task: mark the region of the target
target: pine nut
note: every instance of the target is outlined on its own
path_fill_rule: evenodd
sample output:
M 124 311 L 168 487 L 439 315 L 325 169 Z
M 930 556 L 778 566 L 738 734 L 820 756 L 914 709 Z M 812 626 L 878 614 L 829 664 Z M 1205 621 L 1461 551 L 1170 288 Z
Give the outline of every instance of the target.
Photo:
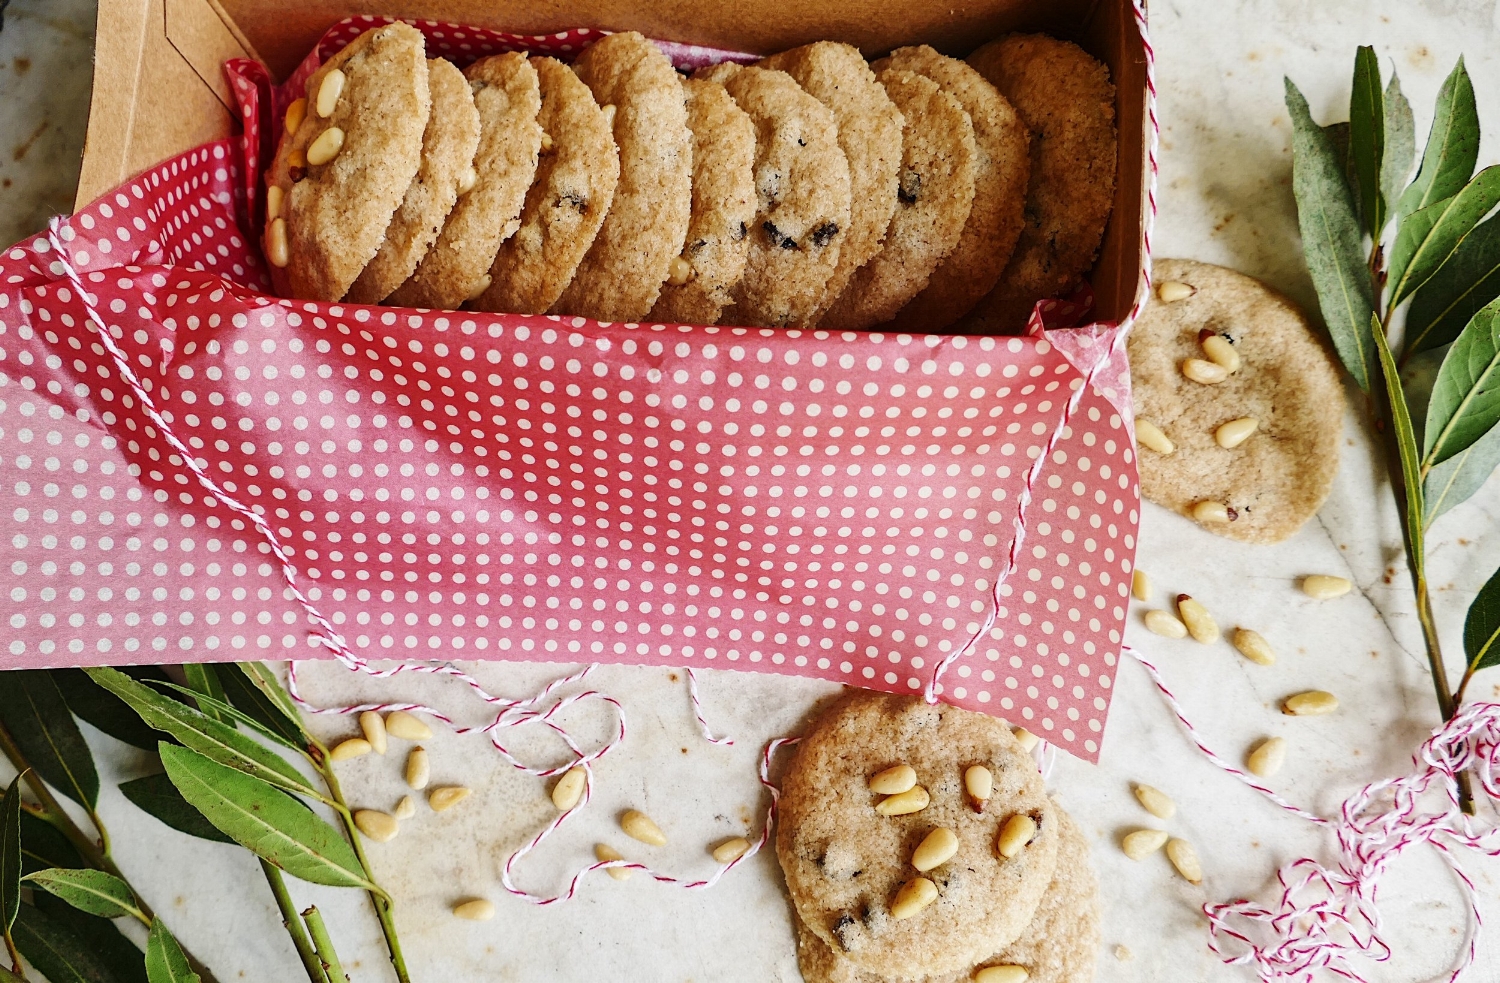
M 352 738 L 344 741 L 333 748 L 329 755 L 331 761 L 340 762 L 369 754 L 372 749 L 370 742 L 362 738 Z
M 1237 517 L 1237 512 L 1230 509 L 1222 502 L 1207 500 L 1196 503 L 1191 510 L 1193 519 L 1202 524 L 1221 524 L 1234 521 Z
M 327 118 L 333 114 L 348 78 L 340 69 L 333 69 L 325 75 L 319 87 L 316 99 L 316 110 L 319 117 Z
M 307 148 L 306 157 L 309 165 L 316 166 L 325 164 L 333 160 L 343 147 L 345 136 L 344 132 L 340 127 L 331 126 L 319 134 Z
M 279 185 L 270 185 L 266 191 L 266 213 L 268 221 L 280 217 L 284 201 L 284 191 Z
M 287 154 L 287 163 L 293 182 L 300 181 L 305 175 L 305 170 L 307 166 L 307 162 L 304 152 L 299 148 L 293 148 Z
M 551 799 L 555 807 L 562 812 L 571 811 L 579 802 L 586 787 L 586 774 L 583 768 L 575 767 L 566 772 L 555 784 L 551 793 Z
M 728 864 L 740 858 L 748 851 L 750 844 L 746 838 L 738 837 L 724 841 L 712 849 L 712 855 L 716 862 L 723 864 Z
M 1166 852 L 1169 859 L 1180 875 L 1186 880 L 1194 884 L 1201 883 L 1203 875 L 1200 861 L 1195 849 L 1188 841 L 1178 838 L 1171 838 L 1166 845 Z
M 916 785 L 917 776 L 915 770 L 909 765 L 901 764 L 886 769 L 869 778 L 869 787 L 872 792 L 883 795 L 894 795 L 908 791 Z
M 458 187 L 458 194 L 462 195 L 470 191 L 477 182 L 477 170 L 471 165 L 460 175 Z
M 959 846 L 958 837 L 952 829 L 938 828 L 931 831 L 922 841 L 913 853 L 911 861 L 914 868 L 920 872 L 926 872 L 948 861 L 957 853 Z
M 1197 641 L 1204 644 L 1212 644 L 1220 640 L 1221 634 L 1219 627 L 1206 607 L 1200 602 L 1186 594 L 1178 594 L 1177 599 L 1178 614 L 1191 636 Z
M 376 810 L 359 810 L 354 813 L 354 820 L 357 827 L 366 837 L 376 842 L 387 842 L 395 838 L 399 831 L 399 823 L 393 816 Z
M 1134 960 L 1134 952 L 1122 943 L 1114 948 L 1114 954 L 1116 959 L 1123 962 Z
M 1175 445 L 1158 426 L 1148 420 L 1138 417 L 1135 422 L 1135 431 L 1138 444 L 1162 455 L 1171 455 L 1175 450 Z
M 605 843 L 596 843 L 594 850 L 597 861 L 604 863 L 619 861 L 626 859 L 616 850 Z M 632 868 L 618 867 L 605 868 L 607 873 L 614 879 L 621 881 L 628 880 L 633 872 Z
M 623 813 L 620 819 L 620 827 L 630 837 L 648 845 L 660 847 L 667 843 L 667 838 L 654 821 L 640 811 L 632 809 Z
M 926 808 L 930 802 L 930 796 L 925 788 L 919 785 L 904 792 L 889 796 L 875 805 L 875 809 L 878 814 L 889 817 L 916 813 Z
M 673 258 L 669 266 L 668 284 L 679 286 L 688 282 L 691 278 L 693 270 L 690 263 L 680 255 Z
M 612 128 L 616 114 L 616 106 L 612 104 L 607 104 L 601 107 L 601 112 L 605 118 L 606 124 Z
M 487 921 L 493 918 L 496 913 L 495 904 L 485 899 L 475 899 L 458 904 L 451 911 L 457 918 L 473 921 Z
M 427 740 L 433 738 L 433 731 L 422 721 L 409 712 L 398 710 L 391 713 L 385 718 L 385 725 L 389 735 L 405 740 Z
M 1290 715 L 1324 715 L 1337 711 L 1340 702 L 1332 693 L 1314 690 L 1300 693 L 1288 697 L 1283 704 L 1283 713 Z
M 1301 582 L 1301 589 L 1307 595 L 1315 599 L 1324 600 L 1335 598 L 1349 593 L 1353 586 L 1351 581 L 1342 577 L 1331 575 L 1311 575 L 1303 578 Z
M 1039 737 L 1023 727 L 1017 727 L 1012 730 L 1012 733 L 1026 753 L 1030 753 L 1036 748 L 1040 741 Z
M 402 797 L 398 802 L 392 814 L 399 820 L 406 820 L 415 816 L 416 812 L 416 805 L 411 796 L 407 795 Z
M 289 262 L 289 246 L 285 219 L 277 217 L 269 224 L 267 235 L 267 259 L 278 268 L 285 268 Z
M 377 711 L 365 711 L 358 716 L 359 724 L 366 740 L 370 745 L 373 752 L 382 755 L 386 754 L 388 749 L 387 734 L 383 719 Z
M 1287 744 L 1285 739 L 1280 737 L 1272 737 L 1261 742 L 1252 750 L 1247 759 L 1247 767 L 1254 774 L 1263 778 L 1270 778 L 1280 770 L 1285 760 Z
M 492 286 L 493 279 L 491 274 L 487 273 L 481 276 L 469 293 L 465 300 L 475 300 L 485 293 Z
M 1223 368 L 1228 374 L 1236 372 L 1242 367 L 1242 359 L 1234 345 L 1220 333 L 1206 332 L 1200 335 L 1200 344 L 1212 362 Z
M 298 98 L 288 106 L 284 120 L 284 130 L 288 137 L 295 135 L 306 115 L 307 103 L 306 98 Z
M 1156 609 L 1147 612 L 1144 616 L 1144 623 L 1148 630 L 1159 636 L 1178 639 L 1186 637 L 1188 631 L 1186 626 L 1177 618 L 1165 610 Z
M 543 132 L 540 145 L 540 153 L 544 154 L 549 153 L 553 150 L 554 142 L 550 134 Z
M 430 777 L 430 765 L 427 752 L 422 746 L 416 746 L 410 751 L 407 759 L 405 771 L 405 779 L 408 786 L 415 790 L 422 790 L 427 787 Z
M 1165 281 L 1157 286 L 1157 294 L 1160 300 L 1167 303 L 1171 303 L 1186 299 L 1196 293 L 1196 288 L 1188 284 L 1177 281 Z
M 443 812 L 455 806 L 472 794 L 472 790 L 462 786 L 447 786 L 434 789 L 428 794 L 428 802 L 431 809 L 435 812 Z
M 1165 831 L 1153 829 L 1139 829 L 1125 835 L 1121 841 L 1122 852 L 1130 859 L 1138 861 L 1160 849 L 1168 841 L 1168 835 Z
M 1151 786 L 1144 784 L 1137 784 L 1134 789 L 1136 797 L 1142 806 L 1147 811 L 1158 818 L 1165 820 L 1170 819 L 1175 815 L 1176 809 L 1175 802 L 1165 793 Z
M 1038 830 L 1037 822 L 1028 815 L 1014 815 L 1002 826 L 997 843 L 997 849 L 1001 857 L 1008 859 L 1017 855 L 1035 836 Z
M 903 885 L 898 891 L 891 906 L 890 914 L 893 919 L 898 921 L 913 917 L 927 907 L 939 897 L 935 883 L 924 877 L 917 877 Z
M 1225 449 L 1234 449 L 1243 443 L 1258 430 L 1259 422 L 1255 417 L 1243 417 L 1221 424 L 1215 431 L 1215 439 L 1219 446 Z
M 1276 656 L 1266 639 L 1256 631 L 1240 627 L 1236 629 L 1232 638 L 1233 645 L 1244 657 L 1257 664 L 1265 666 L 1273 665 L 1276 661 Z
M 1029 978 L 1029 973 L 1025 968 L 1014 965 L 996 965 L 982 968 L 976 970 L 973 976 L 974 983 L 1025 983 Z
M 1132 573 L 1132 581 L 1131 592 L 1133 597 L 1139 601 L 1144 602 L 1149 601 L 1152 587 L 1149 576 L 1137 567 Z
M 1215 362 L 1196 358 L 1191 358 L 1184 361 L 1181 367 L 1182 374 L 1191 381 L 1206 385 L 1212 385 L 1221 383 L 1229 377 L 1229 370 Z
M 972 803 L 976 810 L 982 810 L 985 802 L 993 795 L 993 775 L 988 767 L 981 765 L 973 765 L 966 769 L 964 776 L 965 788 Z

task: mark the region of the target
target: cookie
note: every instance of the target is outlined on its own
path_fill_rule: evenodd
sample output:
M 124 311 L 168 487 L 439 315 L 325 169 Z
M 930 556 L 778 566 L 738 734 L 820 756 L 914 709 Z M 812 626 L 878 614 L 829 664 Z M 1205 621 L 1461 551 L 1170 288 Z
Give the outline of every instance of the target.
M 423 36 L 411 26 L 395 22 L 363 33 L 322 66 L 308 79 L 305 102 L 287 115 L 301 124 L 287 129 L 268 177 L 268 217 L 264 246 L 280 285 L 294 297 L 326 301 L 340 301 L 380 247 L 384 233 L 420 166 L 423 135 L 431 108 Z
M 848 227 L 840 245 L 838 260 L 814 319 L 821 315 L 842 292 L 855 272 L 879 251 L 896 206 L 897 178 L 902 156 L 903 117 L 857 49 L 851 45 L 824 41 L 793 49 L 763 60 L 758 67 L 785 71 L 808 93 L 832 110 L 838 129 L 838 140 L 849 165 L 851 203 Z
M 979 48 L 966 60 L 1009 101 L 1033 135 L 1024 229 L 997 288 L 974 308 L 972 330 L 990 333 L 1024 332 L 1036 302 L 1068 292 L 1093 265 L 1113 203 L 1116 174 L 1117 142 L 1114 109 L 1115 90 L 1105 66 L 1072 43 L 1041 35 L 1012 35 Z
M 797 915 L 812 933 L 860 970 L 896 977 L 958 972 L 1017 939 L 1034 914 L 1055 870 L 1059 823 L 1035 765 L 1001 721 L 987 715 L 922 702 L 919 698 L 853 691 L 828 708 L 801 743 L 783 782 L 777 852 Z M 915 847 L 938 826 L 955 831 L 960 845 L 954 858 L 924 874 L 937 886 L 938 899 L 908 919 L 895 920 L 889 910 L 897 891 L 916 875 L 909 862 Z M 868 789 L 870 776 L 898 764 L 911 765 L 931 804 L 909 815 L 881 816 L 874 808 L 880 797 Z M 1037 824 L 1037 835 L 1011 859 L 1001 858 L 995 848 L 1000 827 L 1015 815 L 1029 815 Z M 964 790 L 963 771 L 979 763 L 990 768 L 995 788 L 982 813 L 971 808 Z
M 972 123 L 958 101 L 928 78 L 909 72 L 886 70 L 878 77 L 904 116 L 903 154 L 895 210 L 881 251 L 859 269 L 819 323 L 822 327 L 840 330 L 860 330 L 889 321 L 929 284 L 931 274 L 960 241 L 975 197 L 975 178 L 978 155 Z
M 369 262 L 344 297 L 351 303 L 378 304 L 411 275 L 429 248 L 435 242 L 471 170 L 480 135 L 480 121 L 468 83 L 460 70 L 444 59 L 429 59 L 427 65 L 431 109 L 422 140 L 421 163 L 387 229 L 375 257 Z
M 1097 882 L 1090 863 L 1088 842 L 1082 831 L 1064 811 L 1054 805 L 1060 829 L 1055 872 L 1030 924 L 1014 943 L 973 967 L 946 974 L 922 976 L 904 983 L 970 983 L 976 970 L 991 966 L 1019 966 L 1027 971 L 1026 983 L 1093 983 L 1100 930 Z M 798 962 L 805 983 L 884 983 L 889 978 L 861 970 L 798 922 Z
M 837 139 L 836 121 L 830 109 L 808 94 L 785 72 L 723 63 L 695 76 L 722 83 L 756 128 L 755 179 L 757 205 L 749 236 L 750 247 L 745 272 L 733 292 L 735 303 L 721 315 L 721 323 L 779 327 L 811 326 L 835 268 L 850 215 L 850 183 L 848 163 Z
M 1138 462 L 1142 494 L 1149 500 L 1188 516 L 1200 501 L 1223 502 L 1231 511 L 1233 522 L 1204 524 L 1209 531 L 1242 542 L 1269 543 L 1285 539 L 1316 513 L 1329 494 L 1338 463 L 1345 400 L 1337 365 L 1296 305 L 1255 279 L 1225 268 L 1193 261 L 1168 259 L 1154 263 L 1155 283 L 1176 282 L 1196 288 L 1191 297 L 1167 303 L 1154 294 L 1133 328 L 1128 344 L 1137 421 L 1154 423 L 1176 447 L 1169 455 L 1141 446 Z M 1213 386 L 1191 381 L 1181 373 L 1182 362 L 1190 358 L 1207 359 L 1199 337 L 1204 330 L 1221 334 L 1233 344 L 1242 365 L 1224 381 Z M 1239 445 L 1228 450 L 1216 443 L 1215 432 L 1223 423 L 1247 417 L 1258 420 L 1258 428 Z
M 732 302 L 731 291 L 743 274 L 749 251 L 748 233 L 756 208 L 753 170 L 756 132 L 748 116 L 737 106 L 721 84 L 700 80 L 687 80 L 683 83 L 687 99 L 688 123 L 692 136 L 692 209 L 681 259 L 672 261 L 668 279 L 648 317 L 655 322 L 711 325 L 718 322 L 721 311 Z
M 1030 166 L 1028 129 L 1010 103 L 984 77 L 964 62 L 943 55 L 928 46 L 899 48 L 875 66 L 910 71 L 929 78 L 960 103 L 972 122 L 977 153 L 974 200 L 959 242 L 933 273 L 925 289 L 891 321 L 892 330 L 934 332 L 949 326 L 968 313 L 996 284 L 1013 252 L 1025 222 L 1024 211 Z
M 538 120 L 544 132 L 540 161 L 522 211 L 519 229 L 501 245 L 490 268 L 490 287 L 468 306 L 483 310 L 542 315 L 557 301 L 593 242 L 609 210 L 619 173 L 619 158 L 608 120 L 589 90 L 567 66 L 553 58 L 533 57 L 530 61 L 540 80 L 541 108 Z
M 488 271 L 502 242 L 516 231 L 525 197 L 536 171 L 543 133 L 537 120 L 541 102 L 538 75 L 524 54 L 512 52 L 480 59 L 465 70 L 480 119 L 480 136 L 474 162 L 474 183 L 459 196 L 438 237 L 410 278 L 387 299 L 392 305 L 453 310 L 488 287 Z
M 636 32 L 609 35 L 586 49 L 574 63 L 574 70 L 612 120 L 613 137 L 619 149 L 619 177 L 611 207 L 596 238 L 551 312 L 614 321 L 640 321 L 650 313 L 673 260 L 682 250 L 691 212 L 691 139 L 683 90 L 672 64 L 654 44 Z

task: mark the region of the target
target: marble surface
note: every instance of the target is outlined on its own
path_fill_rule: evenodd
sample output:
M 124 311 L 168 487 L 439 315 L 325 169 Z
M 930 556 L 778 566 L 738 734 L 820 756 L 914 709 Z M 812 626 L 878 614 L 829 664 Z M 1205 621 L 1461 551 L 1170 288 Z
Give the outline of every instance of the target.
M 1344 462 L 1332 496 L 1316 520 L 1283 545 L 1254 548 L 1217 539 L 1152 506 L 1145 511 L 1140 560 L 1160 595 L 1191 591 L 1227 625 L 1244 624 L 1263 632 L 1282 655 L 1276 667 L 1251 666 L 1224 643 L 1210 648 L 1151 637 L 1133 614 L 1128 640 L 1155 656 L 1209 740 L 1234 760 L 1263 735 L 1289 739 L 1288 763 L 1272 784 L 1294 801 L 1326 813 L 1358 785 L 1406 769 L 1411 751 L 1437 719 L 1399 547 L 1398 522 L 1360 417 L 1344 414 Z M 1263 278 L 1306 305 L 1314 298 L 1301 263 L 1290 186 L 1289 124 L 1282 106 L 1282 75 L 1293 76 L 1322 120 L 1343 118 L 1354 45 L 1374 43 L 1386 69 L 1397 68 L 1424 133 L 1434 93 L 1459 53 L 1466 56 L 1488 133 L 1500 132 L 1500 4 L 1475 0 L 1158 0 L 1151 6 L 1164 122 L 1158 254 L 1222 262 Z M 402 934 L 417 980 L 799 980 L 775 861 L 763 855 L 708 892 L 595 877 L 570 904 L 537 909 L 502 895 L 498 864 L 550 814 L 543 783 L 511 769 L 483 744 L 442 733 L 430 744 L 436 780 L 474 785 L 478 794 L 453 812 L 412 821 L 394 843 L 371 846 L 379 877 L 399 897 Z M 1201 904 L 1238 897 L 1268 898 L 1276 866 L 1299 855 L 1326 856 L 1323 836 L 1214 770 L 1186 743 L 1139 667 L 1123 666 L 1099 766 L 1059 757 L 1049 785 L 1089 833 L 1104 895 L 1099 980 L 1251 980 L 1249 969 L 1222 967 L 1208 950 Z M 590 683 L 620 700 L 631 724 L 627 741 L 599 766 L 600 793 L 586 814 L 521 866 L 517 879 L 529 890 L 556 891 L 598 838 L 628 846 L 612 825 L 618 809 L 644 807 L 671 835 L 669 847 L 628 852 L 688 877 L 711 872 L 706 846 L 757 824 L 765 803 L 753 771 L 763 741 L 796 729 L 829 686 L 749 675 L 703 673 L 705 706 L 714 725 L 739 739 L 733 749 L 708 745 L 696 732 L 682 678 L 666 670 L 605 668 Z M 116 839 L 121 865 L 218 979 L 296 979 L 299 970 L 254 865 L 243 852 L 168 834 L 122 800 L 111 781 L 135 776 L 142 762 L 101 735 L 90 734 L 106 763 L 102 811 Z M 70 202 L 89 95 L 89 4 L 80 0 L 14 0 L 0 36 L 0 240 L 14 241 Z M 1431 854 L 1415 853 L 1397 863 L 1382 896 L 1395 958 L 1368 971 L 1375 981 L 1423 980 L 1442 974 L 1462 943 L 1465 912 L 1454 880 Z M 1435 524 L 1430 555 L 1437 616 L 1456 670 L 1465 608 L 1500 558 L 1500 478 Z M 1133 864 L 1115 846 L 1123 831 L 1154 823 L 1130 796 L 1130 782 L 1147 781 L 1175 797 L 1179 816 L 1164 826 L 1196 843 L 1207 876 L 1199 887 L 1176 878 L 1161 855 Z M 355 980 L 386 980 L 373 918 L 354 895 L 295 885 L 296 899 L 326 907 Z M 450 682 L 373 683 L 322 665 L 307 673 L 307 694 L 325 702 L 394 697 L 429 701 L 476 718 L 474 703 Z M 398 757 L 366 757 L 345 766 L 345 788 L 358 804 L 389 808 L 402 791 Z M 477 671 L 497 692 L 522 696 L 559 671 L 558 667 L 490 664 Z M 1337 692 L 1344 707 L 1332 717 L 1292 719 L 1276 712 L 1281 697 L 1312 686 Z M 1295 591 L 1297 577 L 1320 571 L 1351 576 L 1360 589 L 1338 601 L 1314 602 Z M 1466 861 L 1492 922 L 1500 921 L 1500 862 Z M 477 925 L 453 921 L 446 907 L 461 896 L 490 896 L 500 907 L 496 920 Z M 583 742 L 603 740 L 612 725 L 604 703 L 591 703 L 567 718 Z M 552 762 L 560 749 L 540 732 L 517 732 L 508 747 L 530 760 Z M 1500 982 L 1500 932 L 1490 930 L 1470 981 Z M 1500 672 L 1474 687 L 1478 698 L 1500 697 Z M 353 732 L 347 721 L 319 718 L 328 735 Z M 1488 140 L 1480 162 L 1498 159 Z

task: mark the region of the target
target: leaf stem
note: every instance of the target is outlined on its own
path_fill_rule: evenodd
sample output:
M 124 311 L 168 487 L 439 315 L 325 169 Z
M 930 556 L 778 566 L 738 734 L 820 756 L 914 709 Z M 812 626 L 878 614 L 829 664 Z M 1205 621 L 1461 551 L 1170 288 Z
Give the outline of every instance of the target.
M 324 972 L 329 983 L 349 983 L 349 978 L 342 967 L 320 912 L 314 905 L 302 912 L 302 916 L 311 935 Z
M 305 930 L 290 896 L 280 869 L 262 858 L 259 862 L 282 917 L 282 922 L 296 950 L 311 983 L 328 983 L 322 965 Z
M 13 968 L 8 974 L 0 967 L 0 983 L 9 983 L 9 979 L 26 981 L 22 959 L 14 943 L 10 930 L 6 928 L 1 934 Z

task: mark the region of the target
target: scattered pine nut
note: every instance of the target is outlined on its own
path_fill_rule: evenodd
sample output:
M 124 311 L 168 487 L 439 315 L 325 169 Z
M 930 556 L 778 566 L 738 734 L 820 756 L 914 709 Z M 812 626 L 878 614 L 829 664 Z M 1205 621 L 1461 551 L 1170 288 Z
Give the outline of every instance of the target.
M 554 146 L 554 141 L 550 134 L 544 132 L 541 139 L 540 152 L 544 154 L 551 152 Z
M 622 814 L 619 822 L 622 830 L 630 837 L 648 845 L 660 847 L 667 843 L 667 838 L 658 826 L 650 818 L 640 811 L 632 809 Z
M 1290 696 L 1283 702 L 1283 713 L 1290 715 L 1324 715 L 1337 711 L 1340 702 L 1334 695 L 1325 691 L 1314 691 L 1301 692 Z
M 1173 303 L 1193 296 L 1196 292 L 1196 288 L 1188 284 L 1178 281 L 1164 281 L 1157 286 L 1157 295 L 1160 300 L 1167 303 Z
M 616 113 L 617 107 L 613 104 L 607 104 L 601 107 L 601 112 L 605 117 L 607 124 L 612 128 Z
M 674 257 L 669 266 L 669 272 L 667 281 L 670 285 L 677 286 L 685 284 L 691 279 L 693 271 L 689 261 L 680 256 Z
M 1151 632 L 1164 637 L 1179 639 L 1187 636 L 1189 630 L 1180 620 L 1165 610 L 1156 609 L 1147 612 L 1144 616 L 1144 624 Z
M 599 862 L 606 863 L 625 860 L 625 859 L 615 848 L 603 843 L 597 843 L 594 848 L 595 857 Z M 614 879 L 618 881 L 624 881 L 629 879 L 633 872 L 632 868 L 620 867 L 605 868 L 607 873 Z
M 1276 661 L 1276 656 L 1266 639 L 1257 632 L 1253 630 L 1240 627 L 1236 629 L 1232 638 L 1233 645 L 1241 654 L 1251 661 L 1264 666 L 1273 665 Z
M 1149 577 L 1142 569 L 1136 568 L 1132 573 L 1132 581 L 1131 594 L 1137 600 L 1143 602 L 1149 601 L 1152 587 Z
M 870 778 L 869 787 L 872 792 L 883 795 L 894 795 L 908 791 L 916 785 L 917 776 L 915 770 L 909 765 L 901 764 L 883 770 Z
M 388 747 L 387 734 L 383 719 L 377 711 L 365 711 L 359 715 L 359 724 L 365 739 L 370 745 L 373 752 L 382 755 L 386 754 Z
M 924 873 L 948 861 L 957 853 L 959 846 L 958 837 L 953 830 L 941 827 L 932 830 L 922 841 L 913 853 L 911 863 L 916 870 Z
M 375 810 L 357 810 L 353 816 L 356 826 L 366 837 L 376 842 L 387 842 L 395 838 L 399 831 L 399 823 L 392 815 Z
M 284 268 L 289 264 L 289 244 L 285 219 L 278 217 L 272 220 L 267 231 L 267 258 L 275 267 Z
M 1210 360 L 1230 373 L 1238 372 L 1242 364 L 1242 358 L 1232 343 L 1220 333 L 1208 332 L 1200 335 L 1200 344 Z
M 1280 737 L 1273 737 L 1260 742 L 1248 755 L 1247 766 L 1251 773 L 1263 778 L 1270 778 L 1278 772 L 1284 763 L 1286 754 L 1287 743 L 1285 739 Z
M 333 748 L 329 755 L 331 761 L 340 762 L 369 754 L 372 749 L 370 742 L 362 738 L 351 738 L 340 743 Z
M 924 877 L 917 877 L 903 885 L 898 891 L 891 906 L 890 915 L 895 920 L 903 920 L 913 917 L 937 899 L 938 893 L 936 886 L 932 881 Z
M 427 787 L 430 777 L 430 766 L 427 751 L 421 746 L 416 746 L 409 752 L 405 769 L 405 779 L 408 786 L 415 790 L 422 790 Z
M 1028 753 L 1032 752 L 1037 746 L 1040 741 L 1039 737 L 1023 727 L 1015 727 L 1012 732 L 1024 751 Z
M 1114 948 L 1114 952 L 1115 958 L 1119 961 L 1126 962 L 1134 959 L 1134 952 L 1121 943 Z
M 579 804 L 586 785 L 586 774 L 583 768 L 575 767 L 566 772 L 558 780 L 551 791 L 551 799 L 555 807 L 562 812 L 570 811 Z
M 973 976 L 974 983 L 1025 983 L 1029 978 L 1029 973 L 1025 968 L 1015 965 L 996 965 L 977 969 Z
M 1307 596 L 1320 600 L 1332 599 L 1349 593 L 1353 586 L 1351 581 L 1342 577 L 1331 575 L 1311 575 L 1303 578 L 1301 582 L 1301 589 Z
M 1171 838 L 1166 845 L 1166 852 L 1169 859 L 1180 875 L 1186 880 L 1194 884 L 1201 883 L 1203 874 L 1200 861 L 1195 849 L 1188 841 L 1178 838 Z
M 1204 644 L 1212 644 L 1218 642 L 1221 636 L 1220 629 L 1210 613 L 1202 603 L 1186 594 L 1179 594 L 1176 599 L 1179 617 L 1194 640 Z
M 875 805 L 875 809 L 878 814 L 889 817 L 916 813 L 926 808 L 930 802 L 930 796 L 925 788 L 919 785 L 904 792 L 889 796 Z
M 477 170 L 471 165 L 460 175 L 457 190 L 460 195 L 467 193 L 477 182 Z
M 1135 431 L 1138 444 L 1162 455 L 1171 455 L 1175 450 L 1175 445 L 1158 426 L 1148 420 L 1138 417 L 1135 422 Z
M 284 202 L 284 190 L 278 185 L 270 185 L 266 191 L 266 214 L 269 221 L 281 216 L 282 209 Z
M 1215 439 L 1219 446 L 1225 449 L 1234 449 L 1243 443 L 1258 430 L 1259 421 L 1252 417 L 1243 417 L 1221 424 L 1215 431 Z
M 408 795 L 402 797 L 398 802 L 393 813 L 394 817 L 399 820 L 406 820 L 412 818 L 416 813 L 415 801 Z
M 495 904 L 485 899 L 474 899 L 455 905 L 451 912 L 458 918 L 471 921 L 487 921 L 493 918 L 496 913 Z
M 405 740 L 427 740 L 432 738 L 433 733 L 428 725 L 407 711 L 398 710 L 390 713 L 385 720 L 386 729 L 389 735 Z
M 1206 500 L 1197 503 L 1192 507 L 1191 514 L 1193 519 L 1202 524 L 1221 524 L 1234 521 L 1237 517 L 1237 512 L 1232 511 L 1224 503 L 1210 500 Z
M 296 133 L 305 117 L 307 106 L 307 99 L 303 97 L 295 100 L 288 106 L 284 120 L 284 129 L 287 136 L 292 136 Z
M 748 851 L 750 844 L 747 839 L 739 837 L 726 840 L 712 849 L 712 855 L 716 862 L 723 864 L 728 864 L 740 858 Z
M 319 117 L 326 118 L 331 116 L 344 89 L 348 77 L 339 69 L 334 69 L 326 74 L 320 85 L 316 99 L 316 110 Z
M 1181 367 L 1182 374 L 1191 381 L 1206 385 L 1213 385 L 1224 382 L 1229 376 L 1229 370 L 1215 362 L 1196 358 L 1191 358 L 1184 361 Z
M 471 289 L 466 299 L 469 300 L 475 300 L 485 293 L 491 287 L 493 280 L 491 274 L 485 272 L 479 279 Z
M 965 789 L 972 804 L 976 811 L 982 811 L 984 805 L 993 793 L 993 773 L 984 765 L 973 765 L 966 769 L 964 776 Z
M 1001 828 L 997 842 L 997 849 L 1001 857 L 1009 859 L 1017 855 L 1035 836 L 1038 830 L 1037 822 L 1028 815 L 1014 815 Z
M 472 790 L 466 787 L 458 786 L 446 786 L 433 789 L 428 796 L 428 802 L 431 809 L 435 812 L 443 812 L 455 806 L 472 794 Z
M 309 165 L 318 166 L 328 163 L 334 159 L 342 149 L 345 138 L 344 130 L 336 126 L 330 126 L 317 136 L 307 148 L 306 157 Z
M 1154 816 L 1164 820 L 1170 819 L 1175 815 L 1176 809 L 1175 802 L 1165 793 L 1149 785 L 1139 783 L 1134 786 L 1134 794 L 1144 809 Z
M 1168 835 L 1165 831 L 1153 829 L 1139 829 L 1127 834 L 1121 839 L 1121 850 L 1130 859 L 1138 861 L 1160 849 L 1168 841 Z

